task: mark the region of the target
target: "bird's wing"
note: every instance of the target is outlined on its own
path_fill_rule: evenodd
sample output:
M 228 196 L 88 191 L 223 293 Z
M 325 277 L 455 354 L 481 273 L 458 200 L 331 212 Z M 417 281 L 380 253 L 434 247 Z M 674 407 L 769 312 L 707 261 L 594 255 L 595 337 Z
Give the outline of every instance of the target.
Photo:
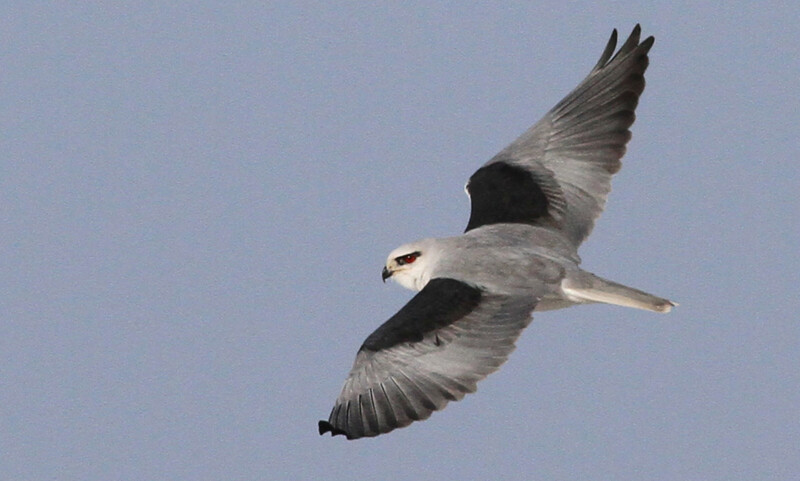
M 648 52 L 655 41 L 651 36 L 640 43 L 640 28 L 638 24 L 613 58 L 618 36 L 615 29 L 598 62 L 586 78 L 537 123 L 473 174 L 466 187 L 471 200 L 471 214 L 466 231 L 485 225 L 508 222 L 547 226 L 559 230 L 577 246 L 589 235 L 596 219 L 603 210 L 610 187 L 611 176 L 621 168 L 621 160 L 631 135 L 629 129 L 635 118 L 634 111 L 645 85 L 644 73 L 648 65 Z
M 328 420 L 319 422 L 319 433 L 343 434 L 349 439 L 379 435 L 427 418 L 435 411 L 443 409 L 449 401 L 455 401 L 476 390 L 476 383 L 500 367 L 514 349 L 516 340 L 531 320 L 530 316 L 536 302 L 532 297 L 513 297 L 488 293 L 460 281 L 446 278 L 432 280 L 396 314 L 368 337 L 357 354 L 354 365 L 332 410 Z

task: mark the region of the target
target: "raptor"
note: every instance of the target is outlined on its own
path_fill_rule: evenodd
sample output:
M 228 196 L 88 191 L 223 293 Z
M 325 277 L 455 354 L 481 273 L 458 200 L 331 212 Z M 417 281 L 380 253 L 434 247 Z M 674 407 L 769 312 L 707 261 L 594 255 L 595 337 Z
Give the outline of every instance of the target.
M 425 239 L 401 246 L 390 253 L 381 275 L 419 293 L 364 341 L 327 421 L 319 421 L 319 434 L 328 432 L 351 439 L 376 436 L 427 418 L 433 413 L 475 391 L 477 382 L 498 369 L 514 349 L 516 340 L 532 320 L 531 313 L 589 303 L 603 303 L 667 313 L 675 304 L 670 301 L 600 277 L 581 269 L 577 249 L 590 233 L 607 200 L 611 178 L 621 166 L 639 98 L 645 87 L 644 75 L 654 37 L 641 41 L 639 24 L 615 54 L 618 33 L 614 30 L 601 56 L 587 77 L 530 129 L 472 174 L 466 186 L 472 208 L 465 232 L 455 237 Z

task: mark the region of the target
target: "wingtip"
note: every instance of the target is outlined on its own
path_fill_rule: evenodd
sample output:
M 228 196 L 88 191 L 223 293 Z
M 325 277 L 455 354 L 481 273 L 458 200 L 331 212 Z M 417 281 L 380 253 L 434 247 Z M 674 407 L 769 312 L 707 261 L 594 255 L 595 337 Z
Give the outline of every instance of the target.
M 594 72 L 602 69 L 618 57 L 623 57 L 632 51 L 637 49 L 641 52 L 646 53 L 650 50 L 654 42 L 654 37 L 650 36 L 644 40 L 640 42 L 641 30 L 641 26 L 637 23 L 627 38 L 614 54 L 618 41 L 618 30 L 614 28 L 604 51 L 592 71 Z
M 604 67 L 606 63 L 610 60 L 616 48 L 617 43 L 618 39 L 618 33 L 616 28 L 614 28 L 608 41 L 606 46 L 597 63 L 594 67 L 592 71 L 597 71 Z
M 319 420 L 318 425 L 319 434 L 323 435 L 330 432 L 332 436 L 341 435 L 347 436 L 346 432 L 335 427 L 329 422 L 324 420 Z
M 635 41 L 631 42 L 634 45 L 638 44 L 638 47 L 640 50 L 649 51 L 653 44 L 655 39 L 652 35 L 649 36 L 643 40 L 641 40 L 641 26 L 637 23 L 632 31 L 628 41 L 626 41 L 626 45 L 631 40 L 635 39 Z

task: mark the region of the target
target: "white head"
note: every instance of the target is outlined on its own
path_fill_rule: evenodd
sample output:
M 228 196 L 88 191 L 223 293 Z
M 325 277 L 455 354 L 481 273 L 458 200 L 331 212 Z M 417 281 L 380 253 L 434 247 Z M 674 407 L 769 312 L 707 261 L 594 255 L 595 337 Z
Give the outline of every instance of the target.
M 391 277 L 402 286 L 412 290 L 421 290 L 431 278 L 433 268 L 438 258 L 438 251 L 433 244 L 432 239 L 427 239 L 417 242 L 406 244 L 395 249 L 388 256 L 382 275 L 384 282 L 387 278 Z

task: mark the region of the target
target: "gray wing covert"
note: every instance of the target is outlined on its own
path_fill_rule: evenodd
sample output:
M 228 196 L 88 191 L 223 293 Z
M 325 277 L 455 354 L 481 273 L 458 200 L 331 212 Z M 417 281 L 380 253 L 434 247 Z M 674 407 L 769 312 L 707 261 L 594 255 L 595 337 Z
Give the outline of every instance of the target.
M 648 53 L 654 41 L 652 36 L 639 43 L 641 29 L 638 24 L 613 58 L 617 39 L 615 29 L 597 64 L 586 78 L 537 123 L 472 175 L 467 187 L 471 199 L 472 211 L 467 230 L 498 222 L 517 222 L 548 226 L 560 230 L 577 246 L 588 236 L 605 205 L 612 175 L 620 169 L 622 156 L 631 137 L 629 129 L 635 118 L 634 112 L 645 86 L 644 73 L 648 65 Z
M 464 395 L 475 391 L 477 382 L 496 370 L 506 361 L 523 329 L 531 322 L 531 313 L 535 305 L 535 299 L 494 295 L 452 279 L 433 279 L 395 315 L 369 336 L 357 354 L 354 364 L 327 421 L 319 421 L 320 434 L 327 432 L 344 435 L 349 439 L 376 436 L 427 418 L 435 411 L 443 409 L 448 402 L 462 399 Z

